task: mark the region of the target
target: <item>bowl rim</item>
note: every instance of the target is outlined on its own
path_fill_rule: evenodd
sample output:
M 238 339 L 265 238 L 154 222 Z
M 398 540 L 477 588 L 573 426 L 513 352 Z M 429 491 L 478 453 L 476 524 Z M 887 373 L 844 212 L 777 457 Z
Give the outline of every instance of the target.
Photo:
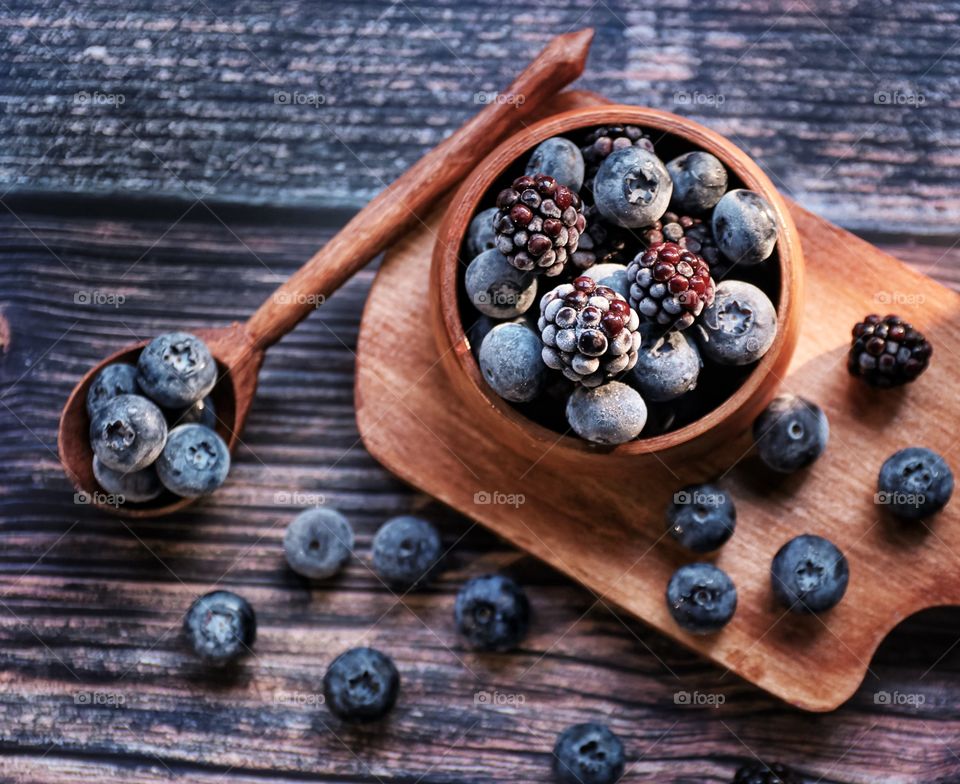
M 504 140 L 474 170 L 453 195 L 441 224 L 431 262 L 432 297 L 439 313 L 440 329 L 436 330 L 441 356 L 453 353 L 458 367 L 489 405 L 513 425 L 551 448 L 561 445 L 577 450 L 641 456 L 661 452 L 689 443 L 710 432 L 761 394 L 775 364 L 791 357 L 796 343 L 796 330 L 789 327 L 802 305 L 802 253 L 798 233 L 782 196 L 756 162 L 726 137 L 692 120 L 656 109 L 622 104 L 606 104 L 596 108 L 578 108 L 552 116 L 528 126 Z M 459 256 L 465 234 L 484 194 L 512 163 L 546 138 L 604 124 L 633 124 L 665 135 L 670 134 L 714 155 L 743 183 L 743 187 L 760 193 L 773 208 L 780 230 L 775 255 L 780 268 L 780 288 L 777 306 L 778 329 L 773 344 L 734 393 L 705 415 L 676 430 L 646 438 L 641 437 L 618 445 L 597 444 L 568 433 L 560 433 L 532 420 L 495 394 L 484 380 L 464 328 L 459 301 L 459 267 L 470 263 Z M 547 291 L 538 289 L 538 300 Z

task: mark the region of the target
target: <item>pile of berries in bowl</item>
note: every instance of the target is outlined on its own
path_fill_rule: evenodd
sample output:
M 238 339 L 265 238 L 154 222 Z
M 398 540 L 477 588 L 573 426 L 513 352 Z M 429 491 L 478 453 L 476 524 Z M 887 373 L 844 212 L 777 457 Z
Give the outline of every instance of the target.
M 212 493 L 225 482 L 230 466 L 229 448 L 216 429 L 217 420 L 211 395 L 218 380 L 218 365 L 205 343 L 193 334 L 176 332 L 159 335 L 142 349 L 135 365 L 124 362 L 109 363 L 94 378 L 87 393 L 86 406 L 90 419 L 89 432 L 93 475 L 107 497 L 107 505 L 115 507 L 156 503 L 164 497 L 195 498 Z
M 765 378 L 775 366 L 784 370 L 796 340 L 800 259 L 794 228 L 774 188 L 750 160 L 722 138 L 683 119 L 650 110 L 616 107 L 602 110 L 577 110 L 526 130 L 494 152 L 454 198 L 434 258 L 445 336 L 458 360 L 499 409 L 555 432 L 577 435 L 583 444 L 626 445 L 688 441 L 740 408 L 750 409 L 738 418 L 741 429 L 770 401 L 776 385 Z M 616 124 L 603 121 L 620 115 L 634 121 Z M 461 339 L 469 343 L 473 355 L 458 350 Z

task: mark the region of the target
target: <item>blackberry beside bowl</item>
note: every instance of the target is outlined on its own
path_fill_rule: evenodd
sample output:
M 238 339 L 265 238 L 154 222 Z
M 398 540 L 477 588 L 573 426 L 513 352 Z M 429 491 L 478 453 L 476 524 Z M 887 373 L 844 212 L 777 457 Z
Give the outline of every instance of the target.
M 610 453 L 622 456 L 699 450 L 742 434 L 773 397 L 787 369 L 798 339 L 802 306 L 803 261 L 797 231 L 785 203 L 768 178 L 746 154 L 722 136 L 690 120 L 661 111 L 623 105 L 610 105 L 599 108 L 576 109 L 533 124 L 505 141 L 479 165 L 451 199 L 439 231 L 432 258 L 431 281 L 433 328 L 441 359 L 469 411 L 469 402 L 478 398 L 497 412 L 505 441 L 521 438 L 551 449 Z M 663 162 L 695 149 L 711 153 L 725 165 L 729 178 L 728 190 L 743 188 L 759 193 L 770 204 L 780 233 L 772 257 L 734 277 L 747 280 L 765 291 L 777 310 L 778 329 L 773 344 L 759 361 L 747 367 L 706 367 L 698 383 L 698 404 L 695 411 L 685 411 L 683 406 L 651 406 L 651 420 L 637 439 L 614 446 L 598 445 L 574 436 L 557 413 L 557 401 L 511 404 L 497 395 L 485 381 L 470 345 L 469 328 L 477 316 L 464 290 L 464 272 L 472 257 L 465 245 L 469 224 L 478 211 L 493 206 L 497 193 L 521 174 L 532 150 L 549 137 L 562 136 L 580 142 L 592 128 L 613 125 L 637 125 L 650 135 Z M 541 276 L 537 300 L 561 281 Z M 677 418 L 672 423 L 655 421 L 669 412 Z

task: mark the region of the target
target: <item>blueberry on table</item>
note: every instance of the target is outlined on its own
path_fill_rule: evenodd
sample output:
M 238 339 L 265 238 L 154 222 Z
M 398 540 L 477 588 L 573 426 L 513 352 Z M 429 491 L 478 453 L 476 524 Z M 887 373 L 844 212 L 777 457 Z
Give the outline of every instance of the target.
M 627 228 L 640 228 L 648 226 L 661 218 L 668 207 L 672 195 L 673 185 L 667 169 L 654 153 L 639 147 L 627 147 L 613 152 L 603 161 L 594 179 L 593 190 L 596 206 L 604 218 L 617 225 Z
M 95 411 L 110 400 L 121 395 L 142 394 L 136 380 L 136 367 L 130 364 L 122 363 L 115 363 L 105 367 L 96 375 L 87 393 L 86 406 L 88 414 L 92 417 Z
M 775 307 L 763 291 L 749 283 L 737 280 L 724 280 L 717 285 L 713 303 L 703 309 L 694 331 L 703 358 L 724 365 L 740 366 L 754 363 L 764 356 L 772 345 L 777 333 L 777 316 Z
M 667 586 L 666 596 L 669 612 L 680 627 L 694 634 L 706 634 L 718 631 L 731 620 L 737 608 L 737 591 L 732 581 L 724 571 L 710 563 L 694 563 L 682 566 L 675 571 Z
M 230 468 L 230 457 L 228 448 L 222 438 L 210 428 L 197 424 L 179 425 L 171 430 L 157 462 L 157 471 L 163 485 L 172 492 L 180 496 L 192 498 L 209 494 L 222 485 L 226 479 Z
M 887 505 L 892 514 L 902 519 L 917 520 L 930 516 L 943 509 L 951 497 L 954 487 L 954 478 L 950 467 L 939 454 L 929 449 L 920 447 L 911 447 L 896 452 L 885 461 L 879 473 L 877 503 Z
M 579 148 L 572 142 L 562 137 L 553 137 L 547 139 L 535 148 L 529 159 L 524 173 L 530 177 L 540 174 L 550 175 L 560 184 L 574 191 L 580 191 L 583 185 L 585 169 L 583 156 Z
M 496 247 L 496 236 L 493 225 L 495 217 L 498 211 L 495 206 L 476 213 L 469 225 L 467 236 L 467 249 L 472 258 Z
M 493 249 L 484 252 L 473 259 L 467 267 L 464 282 L 467 294 L 474 307 L 482 313 L 495 319 L 507 319 L 521 315 L 529 309 L 536 299 L 538 280 L 532 273 L 519 270 L 509 264 L 505 256 L 499 250 Z
M 161 494 L 163 488 L 154 466 L 150 465 L 137 471 L 117 471 L 106 466 L 98 457 L 94 455 L 93 462 L 93 469 L 94 477 L 103 490 L 110 494 L 122 497 L 121 503 L 142 503 L 152 500 Z
M 782 473 L 792 473 L 810 465 L 819 458 L 826 448 L 829 437 L 829 422 L 821 408 L 809 400 L 793 395 L 783 395 L 774 399 L 755 421 L 753 427 L 753 436 L 760 460 L 773 470 Z
M 472 578 L 459 590 L 455 605 L 455 621 L 458 630 L 473 647 L 483 650 L 505 651 L 514 648 L 526 635 L 529 623 L 530 609 L 527 597 L 523 589 L 508 577 L 494 574 Z
M 428 582 L 442 555 L 441 539 L 435 527 L 427 521 L 413 516 L 398 516 L 387 521 L 378 530 L 373 541 L 373 567 L 378 576 L 391 587 L 406 589 Z
M 690 485 L 675 493 L 666 512 L 669 533 L 680 545 L 694 552 L 704 553 L 716 550 L 728 541 L 734 532 L 736 524 L 736 509 L 732 498 L 728 492 L 712 484 Z
M 666 166 L 673 183 L 673 194 L 671 204 L 681 211 L 697 214 L 706 212 L 713 208 L 725 193 L 728 185 L 727 171 L 721 162 L 712 154 L 702 151 L 693 151 L 684 154 L 668 162 Z
M 774 557 L 771 568 L 771 579 L 774 595 L 783 606 L 796 613 L 820 613 L 833 607 L 844 597 L 849 579 L 849 569 L 846 557 L 832 542 L 819 536 L 806 534 L 797 537 L 784 544 Z
M 348 520 L 337 510 L 316 508 L 305 510 L 296 516 L 287 527 L 284 536 L 284 548 L 287 562 L 293 571 L 305 577 L 315 579 L 327 579 L 340 571 L 351 555 L 354 545 L 354 532 Z
M 162 452 L 167 436 L 167 426 L 162 412 L 153 402 L 139 395 L 124 394 L 110 399 L 96 410 L 92 418 L 89 431 L 91 447 L 95 455 L 104 466 L 120 472 L 139 471 L 154 462 Z
M 390 711 L 396 702 L 400 686 L 400 677 L 396 667 L 390 657 L 373 648 L 359 647 L 344 652 L 333 661 L 324 676 L 323 683 L 326 704 L 334 715 L 347 722 L 363 723 L 380 719 Z
M 798 773 L 785 765 L 778 763 L 772 763 L 768 765 L 762 762 L 756 762 L 741 767 L 737 771 L 733 780 L 732 784 L 803 784 L 803 780 Z
M 553 751 L 554 757 L 553 767 L 557 779 L 564 784 L 615 784 L 623 774 L 625 765 L 624 747 L 617 735 L 604 725 L 596 723 L 581 723 L 566 728 L 558 737 Z
M 196 654 L 211 663 L 224 664 L 235 660 L 249 652 L 256 638 L 256 618 L 252 607 L 244 598 L 230 591 L 217 590 L 200 597 L 191 606 L 184 620 L 184 627 L 187 638 Z
M 194 335 L 182 332 L 174 332 L 158 336 L 147 345 L 141 353 L 137 365 L 137 382 L 145 394 L 162 406 L 170 408 L 184 408 L 203 398 L 211 392 L 217 380 L 217 365 L 205 343 Z
M 714 207 L 712 221 L 713 235 L 720 250 L 734 268 L 738 265 L 751 266 L 765 261 L 773 252 L 778 236 L 778 228 L 774 211 L 770 205 L 761 195 L 749 190 L 735 189 L 726 193 Z

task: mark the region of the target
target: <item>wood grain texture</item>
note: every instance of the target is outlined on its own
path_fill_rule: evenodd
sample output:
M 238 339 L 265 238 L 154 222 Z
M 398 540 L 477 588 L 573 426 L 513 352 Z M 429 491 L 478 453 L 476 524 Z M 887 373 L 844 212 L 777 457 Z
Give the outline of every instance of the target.
M 333 227 L 215 220 L 200 206 L 171 229 L 171 220 L 74 218 L 29 213 L 12 204 L 21 219 L 0 215 L 0 304 L 6 328 L 0 373 L 0 529 L 4 545 L 0 553 L 0 779 L 26 782 L 123 781 L 333 781 L 544 782 L 553 738 L 566 724 L 587 719 L 608 721 L 625 740 L 631 757 L 627 781 L 724 782 L 754 754 L 796 763 L 825 782 L 947 782 L 960 775 L 955 739 L 960 731 L 960 651 L 956 610 L 931 611 L 906 621 L 879 647 L 867 683 L 835 714 L 811 716 L 789 708 L 639 623 L 461 517 L 401 485 L 362 448 L 352 415 L 355 337 L 373 272 L 363 272 L 270 352 L 234 471 L 218 495 L 168 520 L 125 524 L 73 501 L 54 453 L 58 409 L 78 375 L 101 355 L 133 339 L 177 326 L 225 325 L 243 316 L 332 233 Z M 379 731 L 344 732 L 322 708 L 309 705 L 327 663 L 342 649 L 364 640 L 394 654 L 404 675 L 403 697 L 392 721 Z M 467 577 L 499 568 L 524 582 L 536 610 L 532 635 L 516 655 L 478 656 L 463 650 L 449 622 L 456 588 Z M 210 676 L 185 653 L 176 629 L 191 597 L 218 583 L 251 597 L 262 627 L 256 651 L 236 682 Z M 413 508 L 437 519 L 451 554 L 437 586 L 397 603 L 367 569 L 370 540 L 380 521 Z M 350 516 L 358 531 L 357 558 L 334 584 L 310 588 L 283 568 L 281 528 L 295 511 L 275 494 L 296 492 L 301 506 L 317 493 Z M 120 308 L 74 303 L 76 291 L 124 294 Z M 677 692 L 723 695 L 720 707 L 683 707 L 674 702 Z M 523 705 L 473 705 L 479 689 L 524 697 Z M 876 705 L 875 691 L 924 696 L 923 705 Z M 943 249 L 912 245 L 917 265 L 932 265 Z M 124 705 L 76 704 L 77 696 L 96 692 Z
M 960 132 L 955 97 L 960 87 L 960 6 L 956 1 L 895 3 L 878 0 L 797 0 L 785 3 L 745 0 L 704 3 L 693 0 L 557 0 L 521 8 L 506 0 L 417 2 L 369 0 L 321 4 L 248 0 L 232 3 L 171 0 L 159 8 L 149 1 L 9 0 L 0 7 L 4 56 L 0 74 L 0 91 L 11 97 L 1 117 L 0 183 L 18 191 L 170 195 L 269 204 L 359 207 L 471 115 L 554 34 L 590 24 L 598 33 L 583 85 L 616 100 L 687 114 L 738 142 L 766 168 L 777 185 L 808 207 L 845 227 L 951 235 L 960 220 L 951 176 L 960 152 Z

